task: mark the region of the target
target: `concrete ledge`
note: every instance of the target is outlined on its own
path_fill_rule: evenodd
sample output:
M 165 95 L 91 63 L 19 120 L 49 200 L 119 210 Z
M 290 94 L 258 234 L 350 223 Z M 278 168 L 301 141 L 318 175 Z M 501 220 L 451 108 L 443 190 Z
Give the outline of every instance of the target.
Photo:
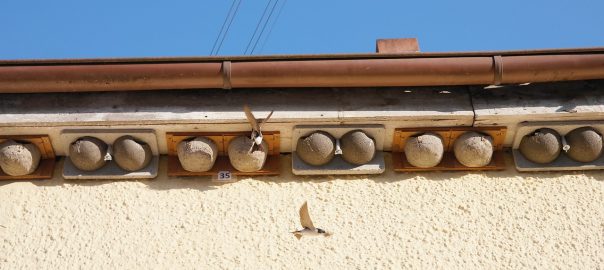
M 376 151 L 382 151 L 384 147 L 384 136 L 385 138 L 384 130 L 385 130 L 383 125 L 373 125 L 368 124 L 364 125 L 307 125 L 295 126 L 292 132 L 291 149 L 295 152 L 298 140 L 302 137 L 308 136 L 310 134 L 316 131 L 323 131 L 328 133 L 332 135 L 335 139 L 339 139 L 348 132 L 355 130 L 361 130 L 374 140 L 376 149 Z
M 294 175 L 348 175 L 371 174 L 382 174 L 385 170 L 384 152 L 380 151 L 377 151 L 373 159 L 369 163 L 362 165 L 354 165 L 345 161 L 338 155 L 333 158 L 329 163 L 322 166 L 315 166 L 309 165 L 302 161 L 294 151 L 292 154 L 292 171 Z
M 143 129 L 66 129 L 61 131 L 61 135 L 63 150 L 66 155 L 63 170 L 63 177 L 66 179 L 90 180 L 97 179 L 143 179 L 154 178 L 157 176 L 159 157 L 159 153 L 157 140 L 153 130 Z M 91 136 L 99 139 L 105 142 L 111 150 L 113 142 L 120 137 L 125 135 L 130 135 L 148 144 L 153 154 L 153 158 L 147 167 L 134 172 L 127 171 L 121 168 L 113 161 L 107 161 L 103 167 L 94 171 L 83 171 L 75 167 L 68 156 L 70 144 L 79 138 L 85 136 Z
M 178 123 L 207 124 L 213 123 L 224 124 L 248 123 L 243 114 L 242 106 L 247 103 L 256 115 L 263 116 L 272 110 L 275 111 L 271 119 L 273 123 L 365 120 L 370 117 L 374 120 L 391 120 L 404 121 L 433 119 L 458 121 L 462 118 L 472 120 L 473 114 L 468 93 L 465 87 L 395 87 L 391 88 L 313 88 L 271 89 L 242 89 L 232 90 L 214 89 L 183 91 L 121 92 L 59 93 L 35 94 L 0 94 L 0 122 L 2 126 L 15 126 L 28 125 L 45 126 L 68 125 L 117 125 L 138 124 L 142 125 Z
M 385 168 L 383 156 L 384 140 L 384 125 L 304 125 L 294 127 L 292 138 L 292 149 L 293 153 L 292 162 L 292 170 L 294 174 L 299 175 L 357 174 L 379 174 L 383 172 Z M 340 139 L 343 135 L 350 131 L 357 130 L 361 130 L 374 140 L 376 149 L 375 157 L 369 163 L 361 165 L 357 165 L 351 164 L 342 159 L 341 155 L 337 155 L 327 164 L 320 166 L 313 166 L 306 163 L 300 159 L 295 151 L 297 143 L 300 138 L 319 130 L 326 132 L 333 136 L 336 140 Z
M 580 170 L 593 170 L 604 169 L 604 155 L 602 155 L 597 159 L 591 162 L 584 163 L 573 160 L 566 155 L 564 151 L 561 151 L 560 155 L 553 162 L 546 164 L 535 163 L 525 158 L 518 149 L 521 141 L 523 137 L 537 129 L 544 128 L 550 128 L 556 130 L 561 136 L 565 136 L 569 132 L 579 127 L 590 126 L 602 133 L 604 130 L 604 121 L 565 121 L 563 122 L 558 121 L 554 122 L 537 122 L 521 123 L 518 128 L 514 138 L 513 149 L 512 153 L 517 171 L 557 171 Z
M 62 176 L 68 180 L 106 180 L 129 179 L 151 179 L 157 177 L 159 162 L 159 156 L 154 156 L 148 166 L 136 172 L 130 172 L 122 169 L 114 162 L 109 161 L 101 168 L 97 170 L 89 172 L 80 170 L 75 167 L 69 158 L 64 158 L 64 163 Z
M 64 152 L 68 156 L 70 144 L 82 137 L 91 136 L 99 139 L 106 143 L 110 149 L 114 141 L 123 136 L 129 135 L 149 145 L 150 149 L 154 156 L 159 155 L 158 142 L 153 130 L 149 129 L 65 129 L 61 131 L 61 138 L 63 142 Z
M 250 127 L 242 109 L 243 104 L 249 104 L 255 114 L 261 117 L 274 110 L 273 117 L 262 129 L 277 131 L 281 134 L 281 152 L 291 152 L 292 130 L 295 125 L 379 124 L 385 126 L 384 150 L 389 150 L 395 128 L 421 126 L 439 127 L 446 126 L 472 126 L 474 116 L 467 88 L 463 87 L 394 87 L 390 88 L 344 88 L 240 89 L 232 90 L 214 89 L 186 91 L 123 92 L 101 93 L 0 94 L 0 127 L 4 134 L 48 134 L 58 155 L 65 155 L 65 145 L 61 138 L 61 129 L 70 128 L 149 129 L 154 130 L 158 137 L 158 149 L 161 154 L 167 154 L 165 132 L 226 132 L 249 131 Z
M 507 133 L 504 143 L 506 147 L 512 146 L 518 125 L 526 121 L 572 121 L 604 119 L 604 81 L 574 81 L 570 82 L 548 83 L 503 86 L 492 88 L 473 88 L 471 92 L 475 115 L 474 126 L 507 126 Z

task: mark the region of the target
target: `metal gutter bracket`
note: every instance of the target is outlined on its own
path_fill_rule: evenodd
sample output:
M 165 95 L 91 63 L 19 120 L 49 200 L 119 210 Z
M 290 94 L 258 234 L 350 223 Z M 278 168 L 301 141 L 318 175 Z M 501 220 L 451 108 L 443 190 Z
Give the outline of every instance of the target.
M 494 55 L 493 58 L 494 78 L 493 85 L 497 85 L 495 86 L 501 85 L 502 81 L 503 73 L 503 65 L 502 56 L 500 55 Z
M 221 67 L 223 82 L 223 89 L 232 89 L 231 80 L 231 61 L 223 61 L 222 64 L 222 69 Z

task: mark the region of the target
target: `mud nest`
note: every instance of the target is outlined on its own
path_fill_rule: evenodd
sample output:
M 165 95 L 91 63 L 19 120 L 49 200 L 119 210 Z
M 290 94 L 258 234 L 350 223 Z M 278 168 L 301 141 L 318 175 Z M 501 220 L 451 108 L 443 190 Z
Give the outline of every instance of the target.
M 258 147 L 253 140 L 246 136 L 238 136 L 229 143 L 228 150 L 229 159 L 233 167 L 239 171 L 244 172 L 254 172 L 262 169 L 266 161 L 268 153 L 268 144 L 264 141 L 262 141 L 262 147 Z
M 554 129 L 543 128 L 534 131 L 534 132 L 523 137 L 518 148 L 524 157 L 533 162 L 541 164 L 549 163 L 555 160 L 559 155 L 561 151 L 561 137 Z
M 334 138 L 329 134 L 322 131 L 318 131 L 313 133 L 308 136 L 299 139 L 296 146 L 296 152 L 299 157 L 306 163 L 310 165 L 317 166 L 325 165 L 330 162 L 333 158 L 335 154 L 335 146 L 336 142 Z
M 196 137 L 195 139 L 182 141 L 177 145 L 177 152 L 179 160 L 184 170 L 192 172 L 203 172 L 208 171 L 213 167 L 218 155 L 218 149 L 214 141 L 205 137 Z
M 33 173 L 38 167 L 41 157 L 41 152 L 34 144 L 26 143 L 19 143 L 12 140 L 7 140 L 0 144 L 0 167 L 5 174 L 13 176 L 20 176 Z
M 583 162 L 591 162 L 599 158 L 602 152 L 602 136 L 594 129 L 590 127 L 582 127 L 574 130 L 568 133 L 565 138 L 570 148 L 566 154 L 572 159 L 576 161 Z
M 342 151 L 342 158 L 346 161 L 352 164 L 359 165 L 365 164 L 369 162 L 373 159 L 376 150 L 375 141 L 365 133 L 359 130 L 347 132 L 340 140 L 340 143 Z
M 69 157 L 74 166 L 81 170 L 86 171 L 93 171 L 99 169 L 104 166 L 106 162 L 105 157 L 106 156 L 108 147 L 107 144 L 99 139 L 92 137 L 84 137 L 77 140 L 69 146 Z
M 413 166 L 423 168 L 428 168 L 436 166 L 441 162 L 444 152 L 444 147 L 442 138 L 438 135 L 434 133 L 427 133 L 413 137 L 407 140 L 404 149 L 404 153 L 408 162 Z
M 150 162 L 153 156 L 150 146 L 144 142 L 140 142 L 131 136 L 122 136 L 115 141 L 113 145 L 113 159 L 119 167 L 125 170 L 130 171 L 137 171 L 146 167 Z
M 493 137 L 475 132 L 467 132 L 457 138 L 454 144 L 454 153 L 457 160 L 463 165 L 467 167 L 482 167 L 488 165 L 491 161 L 493 153 Z

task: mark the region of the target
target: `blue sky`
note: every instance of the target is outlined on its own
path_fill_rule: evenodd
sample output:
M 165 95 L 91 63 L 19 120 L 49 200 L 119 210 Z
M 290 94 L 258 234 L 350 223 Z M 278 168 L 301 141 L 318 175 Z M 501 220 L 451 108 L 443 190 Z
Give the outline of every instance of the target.
M 375 51 L 375 40 L 379 38 L 418 37 L 422 51 L 470 51 L 604 46 L 604 0 L 541 0 L 403 1 L 287 0 L 280 0 L 269 25 L 273 25 L 270 35 L 268 25 L 253 54 L 294 54 L 371 52 Z M 0 2 L 0 59 L 180 56 L 203 56 L 209 54 L 232 2 L 215 0 L 160 1 L 118 0 L 89 1 L 45 0 L 5 0 Z M 218 55 L 243 55 L 268 0 L 243 0 L 221 49 Z M 276 23 L 272 24 L 282 6 L 281 13 Z

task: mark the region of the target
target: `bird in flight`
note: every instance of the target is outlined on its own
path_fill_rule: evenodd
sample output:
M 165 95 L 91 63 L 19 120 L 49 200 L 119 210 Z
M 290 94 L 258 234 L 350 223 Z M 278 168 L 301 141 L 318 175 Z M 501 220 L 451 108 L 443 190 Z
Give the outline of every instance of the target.
M 328 237 L 332 235 L 331 233 L 319 228 L 315 228 L 309 214 L 308 209 L 307 202 L 304 202 L 299 211 L 300 217 L 300 222 L 303 228 L 303 229 L 292 232 L 299 241 L 303 236 L 323 236 Z

